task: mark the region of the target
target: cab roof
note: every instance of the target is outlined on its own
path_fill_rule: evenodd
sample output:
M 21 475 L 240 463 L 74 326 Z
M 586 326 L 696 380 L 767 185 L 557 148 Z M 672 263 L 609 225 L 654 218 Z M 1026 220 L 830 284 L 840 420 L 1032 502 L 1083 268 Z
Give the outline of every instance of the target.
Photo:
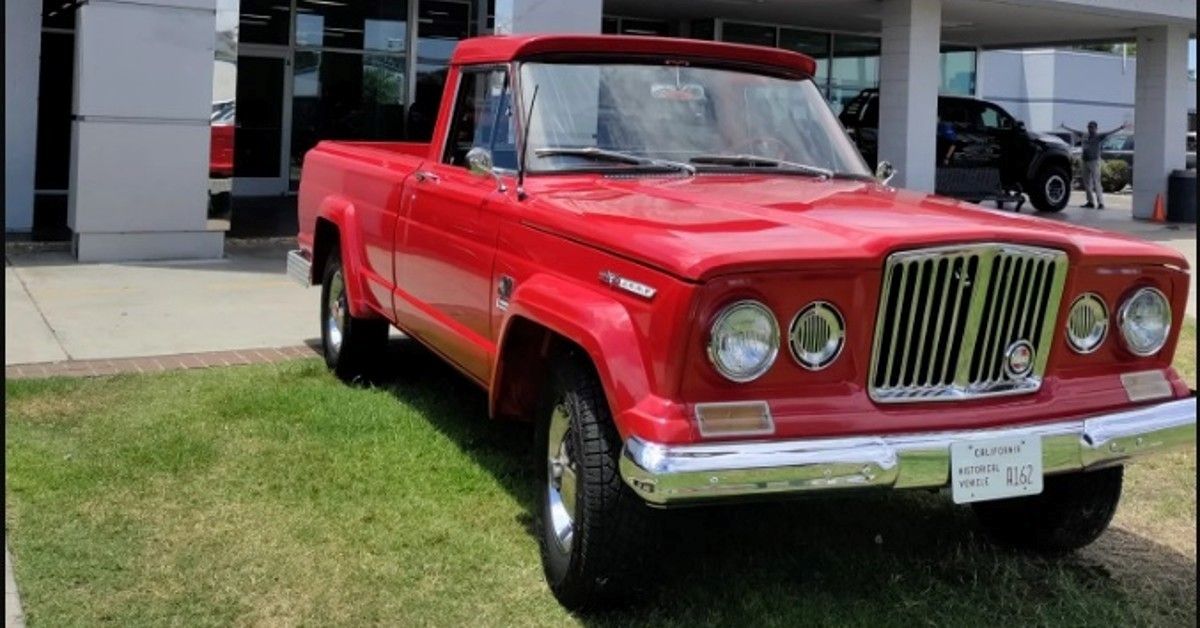
M 812 76 L 815 71 L 815 61 L 808 56 L 782 49 L 690 39 L 645 36 L 532 34 L 516 36 L 486 36 L 462 40 L 455 49 L 451 63 L 457 65 L 501 63 L 544 55 L 579 53 L 625 54 L 741 62 L 778 68 L 789 72 Z

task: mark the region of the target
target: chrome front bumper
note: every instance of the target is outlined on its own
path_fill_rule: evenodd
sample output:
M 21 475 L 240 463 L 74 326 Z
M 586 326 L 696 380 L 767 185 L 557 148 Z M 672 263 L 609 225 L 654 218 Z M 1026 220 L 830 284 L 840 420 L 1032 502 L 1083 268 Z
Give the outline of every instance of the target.
M 877 436 L 678 445 L 659 445 L 632 437 L 626 441 L 619 467 L 624 481 L 649 504 L 665 506 L 825 490 L 872 487 L 909 488 L 936 488 L 949 484 L 950 446 L 954 442 L 1010 436 L 1039 436 L 1042 440 L 1043 464 L 1046 475 L 1118 464 L 1133 457 L 1195 443 L 1196 400 L 1194 396 L 1102 415 L 1058 422 L 990 429 Z

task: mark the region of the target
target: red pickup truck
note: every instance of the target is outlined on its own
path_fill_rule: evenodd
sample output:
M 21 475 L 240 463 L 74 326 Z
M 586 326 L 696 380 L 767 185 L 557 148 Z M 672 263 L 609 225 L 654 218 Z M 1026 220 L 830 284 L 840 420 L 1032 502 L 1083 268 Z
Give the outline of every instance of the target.
M 1188 291 L 1188 264 L 1179 254 L 1148 242 L 890 187 L 870 173 L 812 81 L 814 60 L 782 50 L 678 39 L 583 36 L 479 37 L 461 42 L 454 54 L 432 143 L 321 142 L 305 156 L 299 194 L 299 249 L 288 254 L 288 271 L 304 285 L 321 284 L 320 319 L 325 360 L 340 377 L 355 378 L 377 365 L 391 325 L 424 344 L 488 392 L 490 416 L 535 421 L 540 535 L 545 572 L 553 593 L 569 608 L 584 608 L 618 598 L 644 580 L 653 556 L 651 508 L 864 489 L 946 488 L 953 501 L 974 506 L 982 526 L 1002 543 L 1049 552 L 1069 551 L 1095 540 L 1110 522 L 1121 491 L 1123 464 L 1133 456 L 1194 445 L 1196 397 L 1171 366 Z

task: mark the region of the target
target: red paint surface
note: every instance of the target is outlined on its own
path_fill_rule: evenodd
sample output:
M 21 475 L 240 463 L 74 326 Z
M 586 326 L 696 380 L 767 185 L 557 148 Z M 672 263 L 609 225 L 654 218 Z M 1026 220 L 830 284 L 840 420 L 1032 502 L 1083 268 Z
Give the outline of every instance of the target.
M 430 144 L 323 142 L 306 155 L 299 196 L 300 246 L 312 252 L 317 219 L 337 224 L 347 264 L 352 312 L 385 317 L 425 343 L 495 395 L 493 382 L 506 331 L 516 316 L 532 320 L 579 344 L 594 360 L 620 432 L 660 442 L 698 441 L 691 408 L 697 402 L 767 399 L 780 437 L 883 433 L 991 426 L 1087 415 L 1130 405 L 1118 377 L 1121 372 L 1165 368 L 1177 396 L 1188 390 L 1170 366 L 1178 330 L 1160 355 L 1141 359 L 1122 351 L 1115 322 L 1103 349 L 1083 357 L 1067 348 L 1062 333 L 1069 304 L 1082 292 L 1099 292 L 1115 313 L 1122 297 L 1140 285 L 1154 285 L 1170 297 L 1176 320 L 1182 320 L 1188 286 L 1185 259 L 1173 250 L 1134 238 L 979 207 L 926 194 L 887 188 L 868 182 L 750 174 L 609 178 L 592 174 L 530 176 L 526 182 L 527 199 L 517 200 L 515 180 L 506 179 L 508 192 L 498 192 L 495 182 L 440 163 L 441 141 Z M 964 402 L 879 405 L 870 400 L 865 389 L 884 258 L 897 250 L 969 242 L 1008 242 L 1058 248 L 1069 255 L 1069 272 L 1043 387 L 1035 394 Z M 728 383 L 711 368 L 704 351 L 710 322 L 722 305 L 747 296 L 764 301 L 784 327 L 801 306 L 817 298 L 834 303 L 846 317 L 848 340 L 842 355 L 827 369 L 813 373 L 796 366 L 785 348 L 765 376 L 749 384 Z M 812 71 L 808 58 L 778 50 L 671 39 L 607 37 L 541 37 L 469 39 L 460 44 L 446 84 L 452 90 L 462 63 L 498 63 L 540 54 L 619 50 L 642 54 L 702 56 L 773 65 L 785 71 Z M 658 289 L 652 301 L 614 290 L 597 279 L 606 270 Z M 496 307 L 496 281 L 502 274 L 514 278 L 516 287 L 507 311 Z M 451 99 L 444 98 L 434 138 L 444 138 Z

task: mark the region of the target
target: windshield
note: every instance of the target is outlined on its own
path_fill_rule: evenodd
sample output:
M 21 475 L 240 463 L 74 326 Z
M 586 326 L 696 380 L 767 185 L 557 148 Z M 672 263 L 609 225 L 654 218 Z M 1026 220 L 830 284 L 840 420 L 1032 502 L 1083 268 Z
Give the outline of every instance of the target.
M 569 150 L 587 148 L 656 160 L 695 164 L 701 168 L 809 166 L 838 174 L 870 176 L 865 164 L 811 80 L 785 78 L 737 70 L 674 65 L 623 63 L 582 64 L 528 62 L 521 64 L 521 86 L 525 108 L 533 101 L 528 133 L 527 169 L 531 173 L 573 170 L 615 170 L 638 167 L 638 160 L 621 160 L 592 151 Z

